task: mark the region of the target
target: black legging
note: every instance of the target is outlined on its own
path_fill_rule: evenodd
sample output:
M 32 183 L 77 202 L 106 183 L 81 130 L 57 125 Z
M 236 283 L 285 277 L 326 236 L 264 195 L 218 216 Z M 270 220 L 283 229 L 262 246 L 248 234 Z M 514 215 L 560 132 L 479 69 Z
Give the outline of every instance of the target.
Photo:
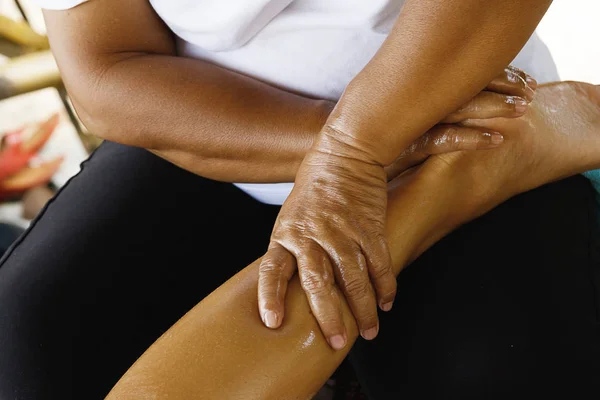
M 66 185 L 0 262 L 0 399 L 101 399 L 142 352 L 181 316 L 226 279 L 264 253 L 278 208 L 258 203 L 233 186 L 204 179 L 184 171 L 141 149 L 106 143 L 84 164 L 83 171 Z M 598 385 L 600 352 L 598 235 L 594 232 L 592 194 L 585 179 L 573 178 L 521 196 L 446 238 L 400 275 L 398 296 L 393 312 L 382 316 L 380 338 L 370 344 L 360 340 L 351 353 L 361 381 L 374 399 L 405 398 L 515 398 L 516 394 L 570 383 L 572 393 Z

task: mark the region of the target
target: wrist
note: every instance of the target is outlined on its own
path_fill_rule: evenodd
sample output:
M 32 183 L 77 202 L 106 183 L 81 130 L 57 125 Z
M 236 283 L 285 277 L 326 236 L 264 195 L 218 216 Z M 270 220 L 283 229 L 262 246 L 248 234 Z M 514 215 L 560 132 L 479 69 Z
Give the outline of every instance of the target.
M 323 127 L 325 124 L 331 112 L 335 108 L 335 103 L 325 100 L 314 100 L 306 113 L 303 125 L 299 127 L 300 133 L 294 136 L 303 138 L 294 146 L 293 153 L 293 158 L 289 166 L 290 176 L 294 179 L 300 166 L 308 153 L 315 144 Z
M 352 135 L 349 131 L 342 130 L 328 122 L 321 130 L 311 150 L 330 155 L 362 162 L 367 164 L 376 165 L 381 167 L 385 166 L 374 147 L 370 145 L 369 141 L 361 139 Z

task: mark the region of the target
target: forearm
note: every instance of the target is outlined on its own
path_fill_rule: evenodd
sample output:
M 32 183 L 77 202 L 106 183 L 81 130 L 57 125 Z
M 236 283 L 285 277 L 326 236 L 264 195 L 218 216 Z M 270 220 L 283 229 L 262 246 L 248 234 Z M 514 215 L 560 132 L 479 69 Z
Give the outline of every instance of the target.
M 104 71 L 96 85 L 97 89 L 92 101 L 81 100 L 76 103 L 83 120 L 91 131 L 109 140 L 147 148 L 183 168 L 212 179 L 241 182 L 291 182 L 301 161 L 324 123 L 332 107 L 328 102 L 309 99 L 272 87 L 266 84 L 201 61 L 171 56 L 145 54 L 127 58 L 113 64 Z
M 328 102 L 310 99 L 282 90 L 203 61 L 178 57 L 173 36 L 147 0 L 104 0 L 86 2 L 71 10 L 44 12 L 51 45 L 66 86 L 80 116 L 92 133 L 109 140 L 147 148 L 192 172 L 217 180 L 247 182 L 253 181 L 270 182 L 293 181 L 298 166 L 333 107 Z
M 366 67 L 350 84 L 328 121 L 332 133 L 360 147 L 375 161 L 387 165 L 413 140 L 477 93 L 515 57 L 535 29 L 552 0 L 534 0 L 526 2 L 515 0 L 484 1 L 480 0 L 408 0 L 388 38 L 376 55 Z
M 344 358 L 351 346 L 342 351 L 333 351 L 324 338 L 311 312 L 305 295 L 296 276 L 290 283 L 286 304 L 286 316 L 282 327 L 276 331 L 265 328 L 258 314 L 257 299 L 258 262 L 255 262 L 226 283 L 201 302 L 156 342 L 125 375 L 109 395 L 108 399 L 140 399 L 151 398 L 192 399 L 308 399 L 320 388 Z M 444 230 L 442 213 L 446 213 L 445 208 L 435 206 L 439 200 L 451 195 L 449 190 L 437 190 L 441 185 L 422 180 L 418 182 L 406 182 L 391 194 L 388 217 L 388 232 L 396 274 L 413 256 L 413 252 L 431 236 L 432 230 Z M 351 343 L 358 337 L 355 322 L 348 306 L 344 303 L 344 317 L 349 328 L 348 338 Z
M 287 311 L 282 329 L 270 330 L 263 327 L 256 308 L 257 263 L 254 263 L 214 292 L 191 311 L 150 348 L 126 374 L 113 390 L 108 399 L 172 398 L 176 399 L 213 398 L 308 399 L 331 374 L 350 348 L 335 352 L 331 350 L 319 330 L 296 277 L 291 281 L 286 306 Z M 514 195 L 559 178 L 569 176 L 600 164 L 600 88 L 589 85 L 549 85 L 541 88 L 533 109 L 527 116 L 516 120 L 497 119 L 481 122 L 476 126 L 496 128 L 506 134 L 507 144 L 489 152 L 459 152 L 431 158 L 420 167 L 392 182 L 388 205 L 386 235 L 389 242 L 395 273 L 456 227 L 484 213 Z M 357 335 L 354 320 L 344 302 L 343 313 L 349 330 L 348 339 L 353 342 Z

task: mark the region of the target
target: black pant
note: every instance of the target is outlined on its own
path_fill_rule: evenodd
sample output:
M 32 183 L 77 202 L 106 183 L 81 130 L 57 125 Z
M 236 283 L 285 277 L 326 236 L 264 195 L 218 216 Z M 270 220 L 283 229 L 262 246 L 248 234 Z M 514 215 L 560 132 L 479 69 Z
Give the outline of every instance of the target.
M 173 323 L 211 291 L 264 252 L 278 208 L 260 204 L 231 185 L 207 180 L 183 171 L 141 149 L 106 143 L 84 164 L 83 171 L 62 189 L 0 263 L 0 399 L 101 399 L 140 354 Z M 359 341 L 351 354 L 360 378 L 373 399 L 406 398 L 515 398 L 514 394 L 535 390 L 542 381 L 546 387 L 573 382 L 575 391 L 598 386 L 600 352 L 598 235 L 594 232 L 592 194 L 585 179 L 573 178 L 519 197 L 443 240 L 400 276 L 399 294 L 393 312 L 382 316 L 381 337 L 372 343 Z

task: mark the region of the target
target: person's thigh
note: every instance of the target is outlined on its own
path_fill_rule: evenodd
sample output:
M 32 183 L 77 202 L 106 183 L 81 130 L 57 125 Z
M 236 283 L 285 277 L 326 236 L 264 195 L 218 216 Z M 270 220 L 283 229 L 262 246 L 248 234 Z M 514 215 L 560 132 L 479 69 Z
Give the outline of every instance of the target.
M 391 313 L 381 315 L 380 336 L 374 342 L 358 341 L 352 352 L 352 361 L 364 387 L 372 399 L 502 399 L 541 398 L 547 394 L 580 399 L 597 398 L 600 387 L 600 354 L 599 291 L 600 271 L 599 242 L 593 198 L 589 183 L 579 176 L 541 188 L 513 199 L 481 218 L 463 227 L 440 242 L 400 274 L 397 299 Z
M 214 289 L 265 251 L 278 208 L 258 203 L 230 184 L 214 182 L 184 171 L 141 149 L 106 142 L 84 165 L 82 172 L 65 186 L 0 262 L 0 399 L 101 399 L 143 351 L 186 312 Z

